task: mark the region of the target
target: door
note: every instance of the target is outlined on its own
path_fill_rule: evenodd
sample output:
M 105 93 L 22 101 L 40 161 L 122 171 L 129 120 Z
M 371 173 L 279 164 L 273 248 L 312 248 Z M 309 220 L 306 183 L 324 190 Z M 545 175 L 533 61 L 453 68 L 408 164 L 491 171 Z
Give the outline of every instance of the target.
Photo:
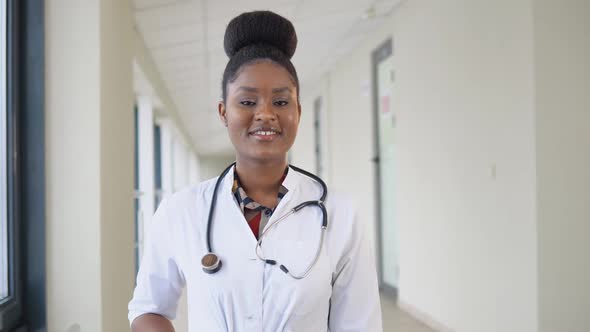
M 379 250 L 380 285 L 382 290 L 395 296 L 397 293 L 399 273 L 398 257 L 397 222 L 395 218 L 395 189 L 396 185 L 395 172 L 395 111 L 392 106 L 395 95 L 395 80 L 394 61 L 391 39 L 373 52 L 373 68 L 374 96 L 375 148 L 377 203 L 377 213 L 378 217 L 377 234 Z

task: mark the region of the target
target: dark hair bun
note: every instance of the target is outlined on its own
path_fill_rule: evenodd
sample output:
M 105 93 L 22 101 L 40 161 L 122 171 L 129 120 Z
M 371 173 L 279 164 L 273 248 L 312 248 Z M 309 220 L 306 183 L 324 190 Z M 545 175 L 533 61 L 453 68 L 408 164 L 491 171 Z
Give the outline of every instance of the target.
M 230 21 L 226 29 L 224 39 L 224 46 L 225 52 L 230 58 L 242 48 L 252 45 L 268 45 L 276 48 L 283 52 L 289 59 L 294 55 L 297 44 L 297 38 L 295 30 L 291 22 L 287 19 L 275 13 L 268 11 L 255 11 L 241 14 Z

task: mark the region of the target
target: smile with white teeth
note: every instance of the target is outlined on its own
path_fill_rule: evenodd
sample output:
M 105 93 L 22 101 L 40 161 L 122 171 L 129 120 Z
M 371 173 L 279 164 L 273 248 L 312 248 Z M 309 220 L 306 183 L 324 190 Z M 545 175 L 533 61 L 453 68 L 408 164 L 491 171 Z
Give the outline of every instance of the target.
M 261 135 L 265 136 L 277 134 L 276 132 L 272 131 L 257 131 L 253 133 L 256 135 Z

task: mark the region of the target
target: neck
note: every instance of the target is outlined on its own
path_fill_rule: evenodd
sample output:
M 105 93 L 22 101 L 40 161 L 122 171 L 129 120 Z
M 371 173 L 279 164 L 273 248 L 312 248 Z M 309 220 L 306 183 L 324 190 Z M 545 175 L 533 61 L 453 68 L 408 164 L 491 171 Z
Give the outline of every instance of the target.
M 249 196 L 252 195 L 265 195 L 276 196 L 281 185 L 281 179 L 288 164 L 286 158 L 280 160 L 256 161 L 248 160 L 237 157 L 236 160 L 236 171 L 239 177 L 242 186 Z

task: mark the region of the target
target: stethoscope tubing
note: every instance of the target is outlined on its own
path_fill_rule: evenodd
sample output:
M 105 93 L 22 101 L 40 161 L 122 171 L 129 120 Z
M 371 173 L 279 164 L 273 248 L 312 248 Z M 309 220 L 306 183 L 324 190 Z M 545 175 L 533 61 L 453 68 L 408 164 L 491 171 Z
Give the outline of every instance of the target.
M 280 223 L 280 222 L 296 212 L 295 207 L 288 212 L 282 216 L 276 219 L 273 223 L 269 224 L 260 236 L 258 240 L 255 248 L 255 252 L 258 258 L 268 264 L 272 265 L 276 265 L 277 263 L 275 260 L 267 259 L 259 253 L 259 249 L 261 249 L 261 244 L 263 239 L 270 230 Z M 303 274 L 299 275 L 293 273 L 282 264 L 279 266 L 282 271 L 288 274 L 295 279 L 299 280 L 305 278 L 309 273 L 318 260 L 323 246 L 325 231 L 327 228 L 322 225 L 321 229 L 320 240 L 313 262 L 307 267 Z
M 229 171 L 233 167 L 237 164 L 234 162 L 228 166 L 221 174 L 216 182 L 210 206 L 207 225 L 207 249 L 209 253 L 212 253 L 211 238 L 210 233 L 211 235 L 212 221 L 216 204 L 217 194 L 218 188 L 221 183 L 221 181 Z
M 327 211 L 324 204 L 327 194 L 327 186 L 323 180 L 315 175 L 293 165 L 289 165 L 290 168 L 309 177 L 320 184 L 322 188 L 322 194 L 319 200 L 314 200 L 302 202 L 268 225 L 259 238 L 256 245 L 255 252 L 258 258 L 268 264 L 273 265 L 277 264 L 276 260 L 269 259 L 262 257 L 259 251 L 263 239 L 269 231 L 289 216 L 299 211 L 307 206 L 314 205 L 321 209 L 322 215 L 322 224 L 319 244 L 313 261 L 302 274 L 294 274 L 288 268 L 281 264 L 279 266 L 282 271 L 295 279 L 302 279 L 306 277 L 319 259 L 323 245 L 325 233 L 328 225 Z M 217 260 L 215 264 L 211 266 L 206 266 L 203 262 L 203 270 L 207 273 L 212 274 L 217 272 L 221 267 L 221 262 L 217 256 L 213 253 L 211 243 L 211 234 L 212 222 L 215 210 L 218 190 L 223 178 L 226 176 L 230 169 L 236 165 L 235 161 L 227 167 L 218 178 L 215 185 L 208 216 L 206 238 L 208 252 L 205 256 L 213 256 Z

